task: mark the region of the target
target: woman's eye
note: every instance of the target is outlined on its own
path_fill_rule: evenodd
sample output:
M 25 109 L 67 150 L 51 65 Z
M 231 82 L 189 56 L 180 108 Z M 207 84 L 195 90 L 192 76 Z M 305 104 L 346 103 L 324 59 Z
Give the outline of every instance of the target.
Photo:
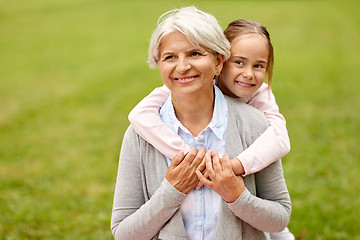
M 172 55 L 164 57 L 164 59 L 162 60 L 166 61 L 174 58 L 174 56 L 170 56 Z
M 198 52 L 195 52 L 191 53 L 191 56 L 198 56 L 202 55 Z

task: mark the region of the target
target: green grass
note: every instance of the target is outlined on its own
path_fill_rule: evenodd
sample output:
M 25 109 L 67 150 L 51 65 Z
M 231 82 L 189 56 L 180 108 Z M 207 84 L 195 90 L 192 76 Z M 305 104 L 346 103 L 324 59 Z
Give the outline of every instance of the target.
M 293 150 L 283 160 L 286 179 L 293 203 L 292 217 L 289 228 L 298 239 L 360 239 L 360 163 L 359 138 L 360 134 L 359 91 L 360 18 L 358 12 L 360 5 L 357 1 L 188 1 L 118 1 L 22 0 L 18 1 L 2 0 L 0 6 L 0 239 L 111 239 L 110 219 L 118 156 L 123 133 L 128 125 L 127 114 L 136 103 L 155 87 L 161 85 L 158 71 L 149 70 L 146 64 L 148 41 L 158 18 L 164 12 L 175 7 L 193 4 L 215 15 L 224 28 L 232 19 L 243 18 L 257 20 L 268 27 L 275 49 L 275 69 L 273 89 L 282 113 L 286 117 Z

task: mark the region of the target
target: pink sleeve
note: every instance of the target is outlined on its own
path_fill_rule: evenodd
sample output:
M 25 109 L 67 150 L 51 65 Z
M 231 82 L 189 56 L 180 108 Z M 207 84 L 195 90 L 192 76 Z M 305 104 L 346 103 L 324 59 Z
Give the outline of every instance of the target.
M 286 155 L 290 150 L 290 142 L 286 126 L 286 121 L 282 114 L 280 114 L 278 105 L 276 103 L 273 93 L 268 91 L 266 84 L 263 84 L 255 96 L 254 96 L 246 103 L 258 109 L 264 113 L 270 125 L 268 129 L 254 141 L 255 142 L 245 150 L 237 157 L 241 162 L 245 171 L 245 175 L 257 172 Z
M 131 124 L 135 131 L 143 138 L 151 144 L 163 154 L 171 159 L 173 159 L 178 152 L 181 150 L 186 154 L 190 149 L 190 147 L 184 143 L 185 142 L 164 123 L 162 121 L 160 117 L 159 111 L 167 99 L 170 93 L 166 86 L 162 86 L 155 89 L 146 97 L 142 100 L 133 108 L 128 117 Z

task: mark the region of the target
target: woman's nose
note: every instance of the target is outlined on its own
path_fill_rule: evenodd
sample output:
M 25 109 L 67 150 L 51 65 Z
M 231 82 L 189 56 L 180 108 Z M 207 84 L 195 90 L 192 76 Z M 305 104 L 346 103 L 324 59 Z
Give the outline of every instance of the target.
M 176 68 L 177 71 L 181 73 L 185 72 L 191 68 L 191 66 L 188 59 L 184 58 L 179 58 Z

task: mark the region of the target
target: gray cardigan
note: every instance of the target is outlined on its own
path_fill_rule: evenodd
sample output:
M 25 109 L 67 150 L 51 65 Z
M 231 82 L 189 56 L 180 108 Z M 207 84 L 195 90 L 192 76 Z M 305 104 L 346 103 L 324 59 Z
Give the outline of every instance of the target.
M 111 228 L 114 238 L 118 240 L 163 239 L 175 240 L 180 239 L 187 239 L 181 213 L 179 209 L 186 196 L 174 188 L 165 178 L 167 166 L 164 156 L 151 145 L 139 136 L 130 125 L 124 136 L 120 156 L 111 221 Z M 282 169 L 280 159 L 266 168 L 254 174 L 249 175 L 244 178 L 246 189 L 236 201 L 229 204 L 222 199 L 216 232 L 216 240 L 221 239 L 227 240 L 236 239 L 269 239 L 268 232 L 282 231 L 287 225 L 290 219 L 291 209 L 291 204 Z M 226 146 L 226 151 L 232 159 L 250 145 L 268 127 L 268 123 L 262 113 L 250 106 L 232 98 L 227 98 L 229 105 Z

